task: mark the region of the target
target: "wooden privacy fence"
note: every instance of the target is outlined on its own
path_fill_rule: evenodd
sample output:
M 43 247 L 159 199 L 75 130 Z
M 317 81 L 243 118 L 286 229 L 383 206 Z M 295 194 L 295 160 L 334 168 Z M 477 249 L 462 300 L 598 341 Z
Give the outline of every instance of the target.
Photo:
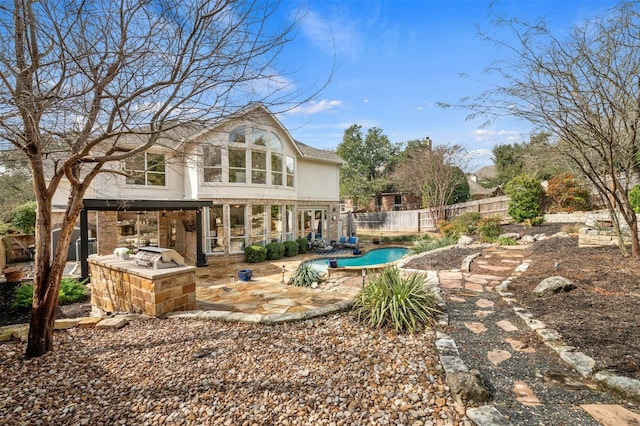
M 478 213 L 483 217 L 488 217 L 497 216 L 503 219 L 509 218 L 507 212 L 509 196 L 500 196 L 451 205 L 446 207 L 445 212 L 445 219 L 450 219 L 463 214 L 473 212 Z M 424 232 L 437 230 L 437 225 L 429 211 L 424 209 L 419 211 L 419 222 L 420 226 L 419 231 Z
M 358 231 L 377 232 L 403 232 L 410 233 L 436 231 L 436 225 L 429 211 L 425 209 L 419 210 L 391 211 L 366 213 L 354 213 L 354 222 Z M 478 200 L 447 206 L 446 211 L 446 218 L 449 219 L 462 214 L 470 212 L 478 212 L 482 217 L 494 216 L 498 216 L 502 218 L 507 218 L 507 204 L 510 197 L 504 196 Z

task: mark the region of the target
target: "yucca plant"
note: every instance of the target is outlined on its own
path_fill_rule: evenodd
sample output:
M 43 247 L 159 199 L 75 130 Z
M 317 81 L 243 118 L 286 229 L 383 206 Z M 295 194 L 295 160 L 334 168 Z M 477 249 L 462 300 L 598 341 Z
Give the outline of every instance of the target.
M 322 281 L 322 275 L 319 270 L 313 268 L 310 263 L 301 263 L 295 272 L 290 279 L 289 282 L 290 285 L 305 287 L 310 287 L 314 281 L 318 283 Z
M 436 316 L 440 313 L 433 295 L 426 289 L 424 277 L 415 273 L 403 279 L 398 270 L 390 267 L 385 269 L 378 275 L 370 277 L 369 284 L 359 292 L 354 303 L 354 312 L 357 320 L 378 328 L 391 327 L 396 331 L 407 331 L 412 333 L 421 326 L 433 325 Z

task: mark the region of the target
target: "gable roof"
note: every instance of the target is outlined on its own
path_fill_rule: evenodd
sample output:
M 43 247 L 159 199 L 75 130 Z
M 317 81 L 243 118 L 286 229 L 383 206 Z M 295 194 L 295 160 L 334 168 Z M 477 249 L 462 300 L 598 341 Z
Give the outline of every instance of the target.
M 340 164 L 344 164 L 344 160 L 343 160 L 333 151 L 314 148 L 296 140 L 293 141 L 298 147 L 302 154 L 303 158 L 306 158 L 324 161 Z

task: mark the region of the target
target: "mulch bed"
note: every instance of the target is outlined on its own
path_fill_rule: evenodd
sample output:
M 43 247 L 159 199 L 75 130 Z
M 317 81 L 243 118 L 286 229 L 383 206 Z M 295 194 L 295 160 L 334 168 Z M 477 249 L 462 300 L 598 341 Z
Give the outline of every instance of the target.
M 637 315 L 640 311 L 640 259 L 624 258 L 617 247 L 580 248 L 576 234 L 568 237 L 557 237 L 544 239 L 533 244 L 524 253 L 532 262 L 525 272 L 511 282 L 509 289 L 520 304 L 549 327 L 558 331 L 567 343 L 596 360 L 599 370 L 607 369 L 624 376 L 640 379 L 640 328 Z M 408 267 L 419 269 L 458 269 L 463 259 L 470 254 L 482 250 L 465 248 L 435 252 L 413 262 Z M 573 281 L 577 287 L 574 291 L 542 297 L 535 296 L 532 291 L 542 280 L 551 276 L 561 276 Z M 539 227 L 528 227 L 517 225 L 503 226 L 503 232 L 517 232 L 521 235 L 544 234 L 549 237 L 572 226 L 557 224 L 544 224 Z M 481 273 L 487 272 L 476 268 L 472 262 L 470 271 Z

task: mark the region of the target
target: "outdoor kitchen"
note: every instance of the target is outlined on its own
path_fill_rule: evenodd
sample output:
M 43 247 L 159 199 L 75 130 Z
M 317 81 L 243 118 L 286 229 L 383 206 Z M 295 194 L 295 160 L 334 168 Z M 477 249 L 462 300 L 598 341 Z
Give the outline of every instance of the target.
M 101 316 L 117 312 L 142 313 L 156 317 L 161 316 L 169 312 L 195 309 L 196 302 L 195 285 L 195 266 L 185 265 L 183 257 L 173 249 L 154 247 L 141 247 L 134 256 L 122 255 L 92 256 L 88 258 L 92 289 L 91 295 L 92 315 Z

